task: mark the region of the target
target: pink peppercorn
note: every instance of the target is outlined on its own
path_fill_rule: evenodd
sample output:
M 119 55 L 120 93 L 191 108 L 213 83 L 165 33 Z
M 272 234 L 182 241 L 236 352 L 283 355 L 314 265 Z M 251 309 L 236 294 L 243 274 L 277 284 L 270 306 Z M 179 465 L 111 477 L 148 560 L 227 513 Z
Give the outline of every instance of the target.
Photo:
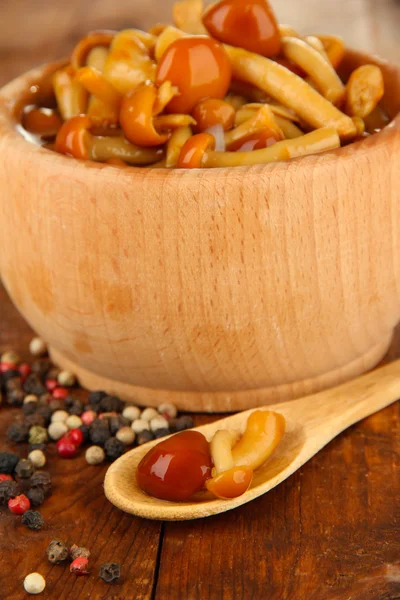
M 22 378 L 25 379 L 26 379 L 31 372 L 31 368 L 29 364 L 27 363 L 23 363 L 18 366 L 18 370 L 20 373 Z
M 13 479 L 11 475 L 1 473 L 0 476 L 0 482 L 5 481 L 13 481 Z
M 62 387 L 56 387 L 52 390 L 52 394 L 55 399 L 65 399 L 68 395 L 68 391 L 66 388 Z
M 57 380 L 53 379 L 48 379 L 45 384 L 47 389 L 49 392 L 53 392 L 54 390 L 54 389 L 58 387 L 58 383 Z
M 1 362 L 0 365 L 0 372 L 3 373 L 4 373 L 9 370 L 16 370 L 17 368 L 15 364 L 7 362 Z
M 78 557 L 71 563 L 70 568 L 70 572 L 75 574 L 78 575 L 86 575 L 90 573 L 87 569 L 88 565 L 88 558 L 84 557 Z
M 23 494 L 15 497 L 9 500 L 8 505 L 9 509 L 15 514 L 21 515 L 25 513 L 26 511 L 30 509 L 30 500 Z
M 71 458 L 75 456 L 77 451 L 77 448 L 73 441 L 65 436 L 64 436 L 56 443 L 57 450 L 60 456 L 64 458 Z
M 86 410 L 88 411 L 83 412 L 81 416 L 81 418 L 82 422 L 86 425 L 90 425 L 97 417 L 97 415 L 94 411 L 90 410 Z
M 63 437 L 64 439 L 68 439 L 69 440 L 77 447 L 78 447 L 82 444 L 83 440 L 83 434 L 81 430 L 79 429 L 72 429 L 67 432 Z

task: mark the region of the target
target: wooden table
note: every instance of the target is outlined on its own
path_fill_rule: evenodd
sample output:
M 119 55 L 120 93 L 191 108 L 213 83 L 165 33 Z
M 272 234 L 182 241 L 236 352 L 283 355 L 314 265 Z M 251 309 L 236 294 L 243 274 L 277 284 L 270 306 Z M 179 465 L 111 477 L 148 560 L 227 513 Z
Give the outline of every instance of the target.
M 17 600 L 27 597 L 22 588 L 23 578 L 31 571 L 40 571 L 48 581 L 44 597 L 54 600 L 109 599 L 136 600 L 394 600 L 400 596 L 400 407 L 397 403 L 344 433 L 288 480 L 267 495 L 233 512 L 196 522 L 162 524 L 130 517 L 112 507 L 104 497 L 102 486 L 105 468 L 88 466 L 83 457 L 62 462 L 50 451 L 48 466 L 54 477 L 54 495 L 41 507 L 47 526 L 42 532 L 31 532 L 5 509 L 0 509 L 0 600 Z M 146 25 L 166 18 L 170 11 L 171 1 L 121 0 L 116 5 L 108 0 L 94 0 L 89 4 L 74 0 L 67 3 L 44 1 L 29 9 L 29 16 L 21 20 L 20 13 L 33 5 L 26 0 L 5 0 L 0 7 L 0 83 L 40 62 L 64 55 L 88 27 Z M 280 21 L 290 22 L 301 30 L 339 32 L 355 46 L 377 51 L 390 58 L 400 58 L 400 3 L 394 0 L 304 0 L 300 11 L 295 12 L 299 0 L 279 0 Z M 92 576 L 78 578 L 69 574 L 67 566 L 50 566 L 45 555 L 46 545 L 56 537 L 88 547 L 91 551 Z M 27 348 L 32 332 L 15 310 L 0 285 L 0 352 L 12 347 L 27 359 Z M 122 563 L 121 584 L 109 586 L 97 578 L 100 563 L 110 561 Z M 17 410 L 2 407 L 0 423 L 0 450 L 16 449 L 4 439 L 4 433 L 17 414 Z M 400 357 L 400 334 L 398 330 L 388 358 Z

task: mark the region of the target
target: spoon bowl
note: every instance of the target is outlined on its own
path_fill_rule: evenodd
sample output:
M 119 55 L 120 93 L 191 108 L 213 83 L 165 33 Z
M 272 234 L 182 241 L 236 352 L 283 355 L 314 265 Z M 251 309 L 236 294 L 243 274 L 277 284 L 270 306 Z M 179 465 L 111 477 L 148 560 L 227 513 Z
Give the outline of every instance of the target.
M 148 496 L 137 486 L 135 474 L 138 464 L 147 452 L 161 440 L 156 440 L 129 451 L 120 458 L 108 469 L 105 480 L 105 493 L 110 502 L 126 512 L 149 519 L 168 520 L 189 520 L 208 516 L 230 510 L 248 502 L 267 492 L 286 479 L 342 431 L 358 421 L 391 404 L 400 397 L 400 359 L 379 369 L 343 385 L 298 400 L 265 407 L 267 409 L 281 413 L 286 419 L 286 430 L 281 442 L 271 457 L 254 474 L 254 478 L 250 489 L 243 495 L 231 500 L 220 500 L 205 491 L 198 494 L 189 502 L 169 502 Z M 200 432 L 210 441 L 215 432 L 220 429 L 239 429 L 244 432 L 248 417 L 254 410 L 248 410 L 196 428 Z

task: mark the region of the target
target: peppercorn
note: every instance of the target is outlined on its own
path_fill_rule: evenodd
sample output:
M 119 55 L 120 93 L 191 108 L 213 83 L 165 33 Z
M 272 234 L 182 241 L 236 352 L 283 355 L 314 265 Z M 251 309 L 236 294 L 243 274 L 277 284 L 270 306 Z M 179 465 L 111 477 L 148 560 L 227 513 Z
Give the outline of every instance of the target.
M 0 506 L 4 506 L 7 505 L 10 499 L 18 495 L 18 486 L 17 482 L 13 481 L 7 481 L 9 480 L 0 482 Z
M 76 428 L 75 429 L 71 429 L 65 434 L 65 438 L 70 440 L 77 447 L 81 446 L 83 442 L 83 435 L 81 430 Z
M 18 370 L 22 378 L 25 379 L 31 372 L 31 366 L 27 363 L 22 363 L 18 366 Z
M 53 365 L 51 365 L 49 371 L 48 371 L 46 376 L 46 380 L 55 380 L 58 384 L 58 378 L 59 374 L 61 371 L 59 368 Z
M 29 489 L 30 490 L 31 488 L 31 479 L 29 478 L 22 478 L 18 476 L 17 475 L 15 480 L 18 486 L 18 491 L 17 495 L 24 494 L 26 495 Z
M 43 517 L 40 512 L 31 510 L 27 510 L 22 517 L 22 524 L 32 530 L 39 530 L 43 528 L 45 523 Z
M 19 407 L 23 405 L 23 403 L 25 396 L 25 392 L 21 389 L 16 389 L 14 390 L 13 390 L 7 394 L 7 402 L 10 406 Z
M 38 405 L 41 406 L 49 406 L 50 403 L 53 399 L 52 395 L 50 393 L 46 392 L 45 393 L 40 395 L 38 402 Z
M 151 420 L 150 423 L 150 428 L 153 433 L 154 433 L 159 429 L 168 429 L 168 421 L 164 417 L 159 415 Z
M 51 408 L 47 405 L 40 405 L 37 410 L 37 414 L 39 414 L 45 419 L 45 423 L 47 426 L 50 422 L 52 412 Z
M 35 337 L 30 341 L 29 348 L 30 351 L 33 356 L 42 356 L 47 354 L 47 348 L 46 344 L 42 339 L 38 337 Z
M 150 429 L 150 425 L 149 422 L 141 419 L 137 419 L 132 422 L 131 427 L 133 431 L 137 434 Z
M 89 425 L 86 425 L 84 424 L 79 428 L 82 433 L 83 441 L 82 443 L 84 444 L 89 443 L 90 439 L 89 435 L 90 429 Z
M 134 420 L 139 419 L 141 412 L 139 408 L 135 406 L 129 405 L 122 411 L 122 416 L 128 420 L 129 422 L 133 422 Z
M 65 422 L 66 426 L 70 429 L 76 429 L 80 427 L 83 423 L 80 417 L 76 415 L 69 415 Z
M 46 358 L 40 360 L 36 360 L 31 363 L 31 367 L 32 371 L 33 372 L 41 378 L 44 378 L 47 374 L 51 366 L 50 360 Z
M 1 473 L 0 476 L 0 482 L 5 481 L 13 481 L 12 475 L 6 474 Z
M 109 423 L 110 432 L 113 436 L 123 427 L 129 426 L 129 421 L 126 419 L 121 415 L 118 415 L 111 417 Z
M 74 406 L 81 409 L 83 413 L 83 404 L 79 399 L 72 395 L 68 395 L 65 400 L 65 407 L 70 413 L 70 409 L 74 407 Z
M 46 550 L 47 555 L 49 562 L 53 564 L 57 564 L 66 560 L 69 556 L 68 549 L 64 542 L 56 540 L 51 541 Z
M 169 429 L 167 428 L 160 428 L 153 432 L 155 438 L 158 439 L 166 436 L 170 434 L 171 433 Z
M 30 478 L 32 475 L 34 471 L 34 467 L 32 462 L 28 459 L 21 459 L 16 466 L 15 471 L 16 475 L 21 478 Z
M 82 422 L 86 425 L 90 425 L 96 418 L 96 414 L 95 411 L 91 410 L 85 410 L 81 415 Z
M 52 412 L 53 415 L 55 411 L 63 410 L 63 405 L 64 407 L 63 401 L 55 399 L 52 400 L 51 399 L 48 405 Z
M 10 363 L 15 365 L 19 363 L 20 362 L 20 358 L 18 354 L 14 351 L 10 350 L 3 353 L 0 358 L 0 362 L 5 363 Z
M 37 488 L 42 489 L 46 496 L 50 495 L 51 491 L 52 483 L 51 474 L 46 471 L 37 471 L 32 475 L 31 480 L 31 488 Z
M 36 444 L 29 444 L 28 449 L 29 453 L 34 451 L 36 450 L 40 450 L 44 453 L 47 449 L 47 447 L 45 443 L 40 444 L 34 443 Z
M 32 427 L 31 427 L 29 431 L 29 443 L 42 443 L 47 442 L 48 438 L 47 430 L 43 427 L 36 425 Z
M 14 514 L 23 515 L 26 511 L 30 509 L 30 502 L 28 498 L 23 494 L 19 494 L 21 495 L 16 496 L 8 501 L 8 507 Z
M 105 453 L 103 449 L 99 446 L 94 446 L 89 447 L 86 451 L 85 456 L 85 457 L 88 464 L 93 465 L 101 464 L 105 459 Z
M 36 487 L 31 487 L 27 492 L 26 494 L 29 500 L 30 500 L 31 506 L 35 507 L 39 506 L 44 502 L 45 498 L 45 494 L 43 490 L 43 489 Z
M 56 399 L 60 399 L 64 400 L 67 396 L 68 395 L 68 391 L 67 388 L 59 386 L 57 387 L 55 387 L 52 392 L 54 398 Z
M 125 444 L 116 438 L 112 437 L 106 441 L 104 445 L 104 449 L 105 451 L 106 457 L 109 461 L 113 461 L 120 457 L 125 451 Z
M 85 557 L 78 557 L 71 563 L 70 568 L 70 572 L 75 574 L 78 575 L 88 575 L 89 571 L 87 570 L 88 566 L 88 559 Z
M 68 371 L 64 370 L 58 374 L 58 384 L 61 386 L 69 387 L 73 387 L 76 383 L 76 376 L 72 373 Z
M 176 418 L 175 427 L 175 431 L 177 432 L 192 428 L 194 424 L 193 418 L 189 416 L 183 416 L 177 419 Z
M 88 401 L 88 403 L 94 406 L 96 406 L 100 404 L 101 400 L 107 396 L 107 394 L 103 391 L 94 391 L 89 394 Z
M 67 411 L 63 410 L 58 410 L 54 412 L 51 417 L 51 423 L 60 422 L 66 423 L 65 422 L 68 417 L 69 416 Z
M 153 418 L 159 417 L 159 413 L 153 408 L 149 407 L 149 408 L 144 409 L 142 413 L 141 414 L 141 418 L 142 420 L 150 422 Z
M 12 474 L 14 471 L 16 466 L 20 460 L 18 455 L 10 452 L 0 452 L 0 473 Z
M 132 427 L 126 426 L 118 430 L 115 437 L 125 445 L 132 445 L 134 442 L 135 438 L 135 434 L 131 428 Z
M 21 422 L 15 422 L 10 425 L 7 431 L 7 435 L 8 439 L 9 439 L 15 443 L 20 443 L 26 441 L 28 437 L 29 427 L 25 423 Z
M 97 414 L 96 415 L 100 413 L 101 411 L 100 404 L 96 405 L 88 404 L 86 405 L 85 406 L 85 411 L 92 411 Z
M 171 403 L 167 402 L 166 403 L 162 403 L 158 408 L 158 412 L 166 418 L 168 419 L 171 418 L 175 418 L 177 415 L 177 409 L 175 405 Z
M 9 377 L 5 382 L 5 389 L 7 393 L 11 392 L 15 390 L 21 390 L 22 388 L 22 381 L 19 373 L 18 371 L 18 375 L 14 377 Z
M 45 384 L 47 391 L 52 393 L 57 386 L 57 379 L 53 379 L 47 378 L 45 382 Z
M 34 572 L 26 576 L 24 580 L 24 588 L 27 593 L 32 594 L 39 594 L 45 590 L 46 582 L 42 575 L 38 573 Z
M 104 420 L 104 422 L 97 420 L 91 424 L 89 434 L 90 439 L 93 444 L 103 446 L 108 439 L 110 438 L 110 434 L 108 425 Z
M 46 463 L 46 457 L 42 450 L 37 449 L 32 451 L 28 454 L 28 458 L 32 463 L 32 465 L 36 468 L 42 468 Z
M 63 436 L 68 430 L 67 426 L 62 422 L 54 422 L 49 425 L 48 430 L 48 434 L 51 439 L 55 441 L 56 441 L 62 438 Z
M 100 405 L 102 412 L 114 412 L 121 413 L 125 407 L 125 403 L 119 398 L 115 396 L 106 396 L 101 400 Z
M 56 445 L 58 453 L 62 458 L 71 458 L 75 456 L 77 451 L 76 445 L 69 439 L 64 436 L 58 441 Z
M 100 567 L 100 571 L 99 575 L 106 583 L 110 583 L 120 578 L 120 565 L 115 563 L 105 563 Z
M 22 412 L 26 417 L 35 413 L 37 408 L 37 402 L 33 402 L 25 403 L 25 400 L 24 403 L 22 407 Z
M 26 416 L 24 419 L 24 423 L 28 428 L 28 433 L 31 428 L 35 426 L 44 427 L 46 422 L 44 418 L 39 414 L 36 412 L 31 415 Z
M 41 396 L 42 394 L 46 393 L 46 389 L 42 383 L 39 377 L 36 373 L 32 372 L 26 379 L 23 384 L 23 390 L 28 394 L 32 394 L 37 396 Z
M 24 400 L 24 404 L 34 404 L 38 402 L 38 398 L 37 396 L 32 394 L 29 394 L 25 396 Z
M 70 555 L 73 561 L 74 560 L 81 557 L 85 558 L 89 558 L 90 554 L 90 552 L 87 548 L 83 547 L 79 547 L 75 544 L 73 544 L 70 549 Z
M 139 433 L 136 439 L 137 445 L 141 445 L 150 441 L 154 439 L 154 434 L 151 432 L 147 430 L 143 430 L 143 431 Z

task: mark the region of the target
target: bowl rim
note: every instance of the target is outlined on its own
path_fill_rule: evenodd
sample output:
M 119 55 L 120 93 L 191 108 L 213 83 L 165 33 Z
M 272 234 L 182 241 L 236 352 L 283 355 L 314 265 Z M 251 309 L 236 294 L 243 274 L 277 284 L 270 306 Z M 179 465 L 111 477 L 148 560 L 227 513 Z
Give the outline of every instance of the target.
M 16 116 L 17 109 L 30 87 L 36 84 L 46 76 L 67 63 L 65 59 L 44 64 L 22 74 L 12 80 L 0 89 L 0 139 L 5 136 L 16 150 L 20 149 L 24 156 L 39 160 L 50 160 L 62 170 L 72 167 L 76 169 L 95 169 L 99 172 L 117 173 L 118 177 L 135 178 L 142 177 L 160 180 L 178 176 L 181 178 L 190 175 L 201 175 L 213 179 L 227 176 L 227 174 L 258 175 L 274 171 L 275 175 L 286 169 L 310 166 L 315 167 L 316 162 L 323 167 L 340 159 L 353 159 L 356 151 L 360 157 L 388 146 L 395 138 L 400 137 L 400 110 L 390 123 L 379 132 L 369 137 L 336 149 L 289 160 L 248 166 L 225 167 L 204 169 L 172 169 L 134 166 L 130 168 L 88 160 L 81 160 L 61 154 L 28 141 L 18 130 L 19 121 Z M 374 54 L 347 48 L 347 55 L 362 61 L 368 61 L 383 67 L 385 71 L 390 71 L 390 76 L 400 78 L 400 66 Z

